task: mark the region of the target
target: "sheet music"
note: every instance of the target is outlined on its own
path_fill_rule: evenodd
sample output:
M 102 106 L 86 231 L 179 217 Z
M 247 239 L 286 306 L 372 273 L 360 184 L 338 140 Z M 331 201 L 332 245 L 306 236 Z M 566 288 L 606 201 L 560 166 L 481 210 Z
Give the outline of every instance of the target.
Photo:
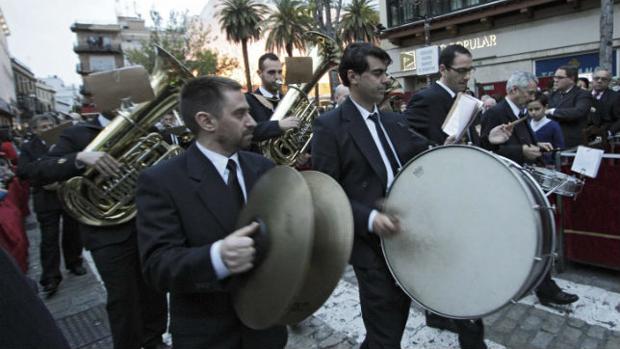
M 597 175 L 604 152 L 604 151 L 600 149 L 596 149 L 583 146 L 578 146 L 576 155 L 571 168 L 572 171 L 592 178 L 595 178 Z
M 465 131 L 480 110 L 483 104 L 481 101 L 465 93 L 459 93 L 447 117 L 442 126 L 442 131 L 451 136 L 455 136 L 456 140 L 461 139 Z

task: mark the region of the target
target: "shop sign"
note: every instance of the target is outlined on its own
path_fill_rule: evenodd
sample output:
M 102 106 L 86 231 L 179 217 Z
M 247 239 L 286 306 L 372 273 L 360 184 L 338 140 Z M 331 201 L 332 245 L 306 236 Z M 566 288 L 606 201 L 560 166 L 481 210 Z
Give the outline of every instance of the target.
M 417 75 L 428 75 L 436 73 L 439 71 L 439 47 L 435 45 L 416 49 L 415 54 L 416 59 L 417 67 L 416 71 Z
M 478 49 L 493 47 L 497 46 L 497 36 L 494 34 L 488 34 L 490 35 L 485 35 L 478 37 L 462 40 L 440 45 L 441 49 L 445 48 L 446 46 L 456 44 L 461 45 L 471 51 Z
M 592 73 L 597 66 L 599 66 L 599 53 L 588 53 L 586 54 L 580 54 L 557 58 L 539 60 L 535 61 L 535 74 L 540 77 L 553 76 L 558 67 L 565 65 L 571 65 L 577 67 L 579 74 Z M 612 57 L 613 57 L 612 68 L 614 77 L 616 74 L 616 50 L 614 50 Z
M 416 69 L 416 60 L 415 51 L 408 51 L 406 52 L 401 52 L 400 55 L 401 70 L 403 71 L 414 70 Z

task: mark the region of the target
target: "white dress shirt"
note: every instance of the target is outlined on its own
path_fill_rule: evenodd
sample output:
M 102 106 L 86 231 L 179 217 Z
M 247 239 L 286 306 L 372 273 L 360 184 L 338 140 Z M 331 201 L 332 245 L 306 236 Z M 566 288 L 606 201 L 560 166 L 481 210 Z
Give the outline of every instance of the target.
M 214 166 L 224 182 L 227 183 L 230 172 L 227 167 L 228 160 L 231 159 L 235 161 L 237 170 L 237 176 L 245 201 L 247 201 L 247 193 L 242 169 L 239 163 L 238 153 L 233 154 L 230 158 L 210 150 L 205 147 L 198 142 L 195 143 L 197 147 L 211 162 Z M 231 274 L 222 259 L 220 251 L 222 240 L 219 240 L 211 246 L 210 253 L 211 260 L 213 267 L 218 279 L 223 279 Z
M 367 110 L 360 105 L 351 97 L 349 97 L 358 110 L 364 121 L 381 156 L 387 175 L 387 179 L 386 188 L 389 189 L 394 179 L 395 174 L 392 169 L 392 167 L 386 154 L 385 150 L 382 145 L 377 131 L 375 122 L 370 119 L 369 116 L 375 113 L 380 114 L 376 105 L 375 105 L 372 113 Z M 398 164 L 398 169 L 402 168 L 402 165 L 398 157 L 392 142 L 388 134 L 381 123 L 381 127 L 385 135 L 389 145 L 395 157 Z M 372 224 L 378 212 L 377 210 L 372 210 L 369 216 L 368 223 L 368 230 L 372 233 Z

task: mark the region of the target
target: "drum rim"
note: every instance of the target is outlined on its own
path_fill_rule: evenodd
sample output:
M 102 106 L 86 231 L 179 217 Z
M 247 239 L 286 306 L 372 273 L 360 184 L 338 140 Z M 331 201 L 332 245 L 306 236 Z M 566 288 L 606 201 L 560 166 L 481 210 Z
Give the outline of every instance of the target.
M 532 262 L 528 276 L 524 281 L 524 285 L 511 297 L 503 304 L 495 309 L 484 313 L 473 316 L 457 316 L 440 312 L 424 304 L 410 293 L 403 285 L 395 273 L 394 268 L 391 264 L 387 255 L 383 237 L 380 237 L 381 249 L 384 260 L 394 280 L 402 291 L 410 298 L 412 302 L 428 311 L 448 318 L 465 320 L 484 317 L 495 313 L 501 310 L 510 304 L 514 304 L 526 294 L 540 284 L 552 265 L 550 258 L 544 255 L 542 240 L 537 242 L 535 260 Z M 541 187 L 531 174 L 523 170 L 523 167 L 519 165 L 515 162 L 502 156 L 475 146 L 454 144 L 434 147 L 426 150 L 418 154 L 404 164 L 401 169 L 405 168 L 415 161 L 428 153 L 439 149 L 454 148 L 464 148 L 474 150 L 489 155 L 500 164 L 508 169 L 522 185 L 522 187 L 529 187 L 534 186 L 534 190 L 523 190 L 530 197 L 531 201 L 539 205 L 538 199 L 548 202 Z M 555 250 L 555 222 L 551 219 L 552 226 L 551 237 L 551 255 Z M 532 277 L 534 271 L 540 270 L 537 266 L 537 259 L 542 258 L 541 262 L 545 263 L 542 270 L 537 278 Z M 393 185 L 400 176 L 403 175 L 403 171 L 399 171 L 394 178 L 393 182 L 386 194 L 386 200 L 393 189 Z M 542 215 L 540 220 L 535 221 L 538 231 L 542 234 L 544 230 Z M 511 166 L 528 177 L 530 183 L 514 173 L 511 169 Z M 533 192 L 540 194 L 535 196 Z M 524 287 L 527 285 L 533 285 L 530 287 Z

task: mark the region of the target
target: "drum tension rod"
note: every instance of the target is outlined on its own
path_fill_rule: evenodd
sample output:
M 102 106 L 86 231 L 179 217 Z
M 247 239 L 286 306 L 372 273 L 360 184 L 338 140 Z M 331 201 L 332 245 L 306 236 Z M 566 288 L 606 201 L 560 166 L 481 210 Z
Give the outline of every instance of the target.
M 549 211 L 555 212 L 556 208 L 555 205 L 550 206 L 534 205 L 533 208 L 535 210 L 551 210 Z

